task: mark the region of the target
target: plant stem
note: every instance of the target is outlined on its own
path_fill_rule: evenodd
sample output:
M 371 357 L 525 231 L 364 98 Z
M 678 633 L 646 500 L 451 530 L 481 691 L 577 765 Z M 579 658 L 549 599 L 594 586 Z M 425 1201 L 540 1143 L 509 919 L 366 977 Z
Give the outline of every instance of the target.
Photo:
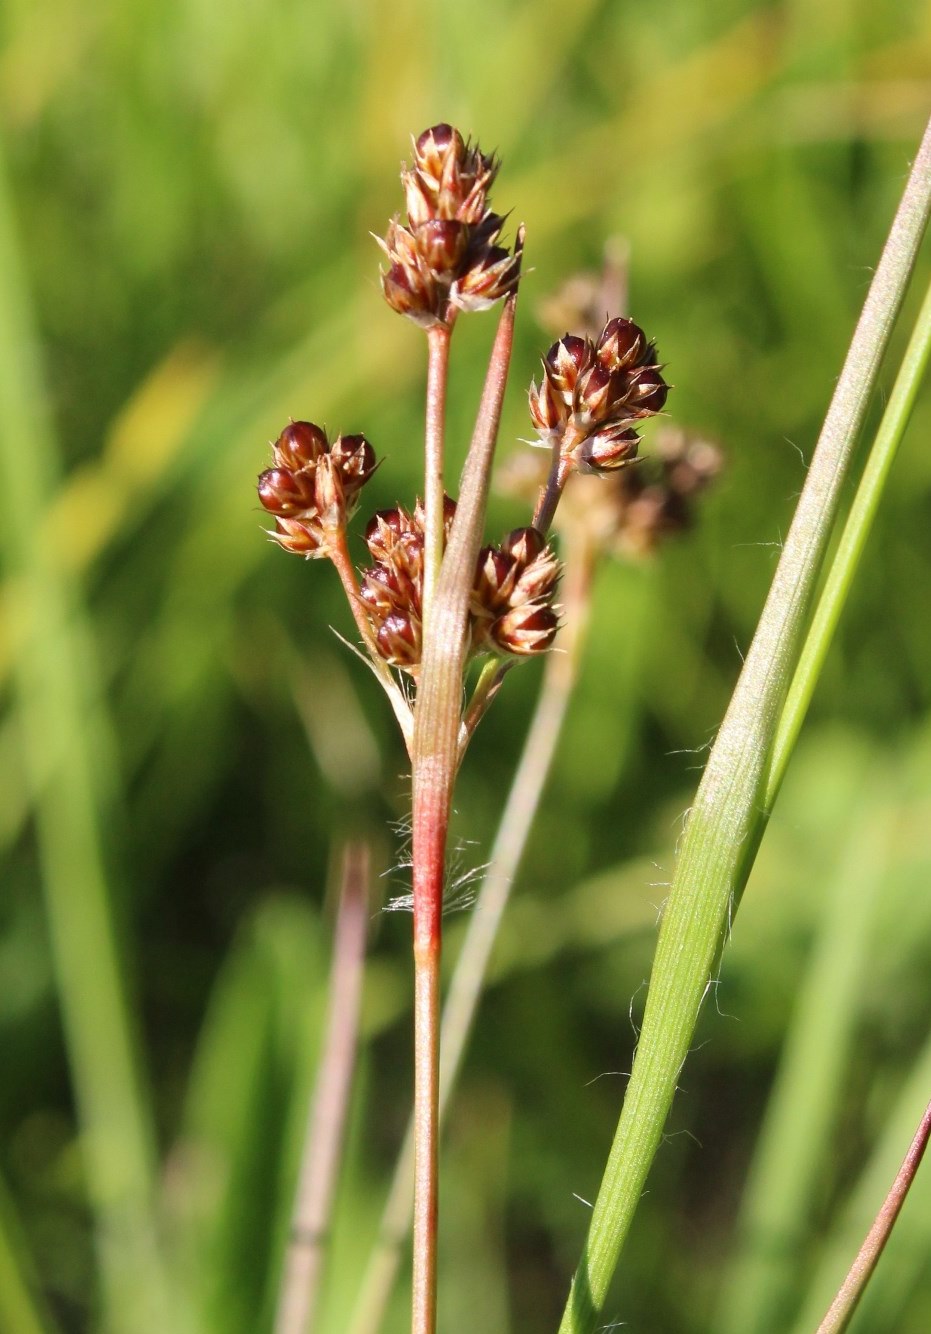
M 929 285 L 878 430 L 811 623 L 781 715 L 768 768 L 763 809 L 771 810 L 780 786 L 866 544 L 880 500 L 931 355 L 931 283 Z
M 415 983 L 414 1016 L 414 1185 L 412 1334 L 434 1334 L 436 1317 L 436 1255 L 438 1207 L 438 1161 L 439 975 L 441 956 L 441 922 L 446 840 L 451 796 L 451 784 L 419 781 L 416 769 L 413 835 L 414 955 Z
M 428 369 L 426 399 L 424 523 L 424 566 L 423 615 L 426 622 L 434 596 L 443 554 L 444 538 L 444 469 L 446 401 L 451 325 L 435 325 L 428 330 Z
M 559 650 L 547 656 L 541 689 L 491 852 L 489 869 L 484 879 L 456 963 L 443 1013 L 440 1035 L 441 1058 L 437 1113 L 441 1127 L 463 1058 L 485 982 L 495 940 L 533 824 L 575 688 L 589 624 L 591 582 L 594 571 L 594 552 L 567 542 L 564 600 L 567 621 L 560 637 Z M 415 1128 L 410 1124 L 399 1156 L 379 1227 L 378 1238 L 360 1286 L 360 1294 L 349 1324 L 350 1334 L 376 1334 L 381 1324 L 400 1263 L 402 1249 L 411 1227 L 412 1202 L 411 1189 Z
M 547 482 L 539 497 L 532 521 L 533 526 L 545 534 L 551 525 L 553 517 L 572 469 L 571 463 L 559 455 L 564 442 L 561 438 L 553 445 L 554 457 Z
M 442 901 L 446 841 L 458 756 L 463 671 L 466 657 L 468 602 L 481 541 L 490 473 L 512 347 L 516 293 L 505 301 L 494 343 L 476 425 L 462 477 L 459 500 L 429 616 L 424 623 L 422 663 L 415 711 L 412 754 L 413 813 L 412 845 L 413 863 L 415 998 L 415 1200 L 414 1219 L 413 1334 L 432 1334 L 435 1329 L 437 1190 L 437 1096 L 439 1049 L 439 978 Z
M 309 1334 L 315 1320 L 325 1248 L 344 1136 L 356 1053 L 367 920 L 369 869 L 369 851 L 365 843 L 350 843 L 345 847 L 330 978 L 328 1019 L 314 1096 L 309 1111 L 290 1238 L 286 1255 L 275 1327 L 276 1334 Z
M 838 1293 L 817 1330 L 817 1334 L 843 1334 L 854 1314 L 871 1275 L 880 1257 L 907 1195 L 931 1136 L 931 1103 L 929 1103 L 894 1182 Z

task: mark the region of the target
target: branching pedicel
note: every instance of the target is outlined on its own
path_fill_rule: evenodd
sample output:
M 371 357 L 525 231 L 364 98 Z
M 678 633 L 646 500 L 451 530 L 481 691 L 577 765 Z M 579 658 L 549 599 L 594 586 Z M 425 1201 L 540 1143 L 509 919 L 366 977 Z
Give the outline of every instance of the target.
M 428 343 L 424 501 L 375 513 L 364 532 L 371 563 L 359 576 L 348 554 L 347 524 L 376 465 L 373 448 L 363 435 L 338 436 L 332 443 L 314 423 L 291 421 L 274 444 L 274 464 L 259 477 L 259 499 L 276 521 L 271 537 L 288 552 L 334 562 L 366 652 L 398 718 L 412 764 L 415 997 L 415 1167 L 413 1333 L 434 1334 L 436 1289 L 438 1019 L 442 893 L 449 819 L 456 772 L 470 738 L 512 663 L 549 650 L 557 634 L 560 613 L 555 603 L 560 566 L 546 535 L 569 478 L 577 473 L 616 474 L 637 459 L 639 424 L 662 410 L 667 392 L 655 346 L 631 319 L 610 317 L 597 337 L 566 334 L 546 352 L 541 382 L 530 387 L 531 420 L 551 458 L 529 525 L 512 531 L 497 545 L 482 545 L 485 504 L 510 356 L 524 235 L 520 231 L 513 252 L 498 243 L 505 219 L 490 210 L 488 194 L 500 165 L 444 123 L 424 132 L 413 145 L 413 165 L 403 170 L 407 223 L 393 219 L 381 244 L 389 264 L 381 279 L 387 303 L 425 329 Z M 444 424 L 449 341 L 459 313 L 485 309 L 505 300 L 457 503 L 445 493 Z M 465 669 L 474 658 L 484 661 L 466 708 L 462 704 Z M 394 674 L 400 669 L 416 684 L 412 702 Z

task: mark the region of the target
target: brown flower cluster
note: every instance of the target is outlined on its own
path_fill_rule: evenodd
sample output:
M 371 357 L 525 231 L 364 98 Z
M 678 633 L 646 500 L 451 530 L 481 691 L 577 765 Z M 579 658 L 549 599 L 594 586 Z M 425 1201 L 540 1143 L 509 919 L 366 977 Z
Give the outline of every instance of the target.
M 484 310 L 517 286 L 522 255 L 518 246 L 513 254 L 497 243 L 505 220 L 488 206 L 488 192 L 498 171 L 498 161 L 464 140 L 458 130 L 444 123 L 424 131 L 414 143 L 414 163 L 400 174 L 406 195 L 407 225 L 393 218 L 384 240 L 378 239 L 390 265 L 382 275 L 383 293 L 392 308 L 426 327 L 451 324 L 457 310 Z
M 491 652 L 507 656 L 530 656 L 551 647 L 559 623 L 553 601 L 560 571 L 557 559 L 541 533 L 531 527 L 512 531 L 500 546 L 488 545 L 480 551 L 470 603 L 470 656 Z M 390 665 L 415 673 L 421 661 L 424 531 L 422 506 L 418 503 L 412 514 L 400 507 L 376 513 L 364 534 L 374 563 L 364 573 L 359 594 L 370 618 L 379 652 Z M 444 515 L 447 538 L 455 512 L 455 503 L 446 497 Z
M 258 479 L 258 496 L 264 508 L 276 518 L 275 530 L 269 535 L 284 549 L 310 558 L 330 555 L 329 544 L 357 507 L 361 490 L 377 467 L 373 447 L 363 435 L 338 436 L 331 444 L 322 428 L 310 422 L 292 421 L 273 444 L 273 467 L 263 472 Z
M 561 568 L 542 532 L 532 526 L 514 529 L 499 546 L 488 545 L 480 551 L 470 604 L 473 652 L 493 652 L 515 656 L 527 656 L 544 651 L 552 645 L 560 622 L 552 602 Z
M 540 385 L 532 384 L 530 392 L 530 415 L 544 444 L 559 443 L 562 459 L 580 472 L 608 472 L 623 466 L 636 457 L 640 438 L 634 424 L 662 410 L 668 391 L 659 366 L 655 345 L 648 341 L 642 329 L 629 319 L 617 317 L 608 321 L 597 340 L 568 334 L 552 345 L 543 360 L 544 373 Z

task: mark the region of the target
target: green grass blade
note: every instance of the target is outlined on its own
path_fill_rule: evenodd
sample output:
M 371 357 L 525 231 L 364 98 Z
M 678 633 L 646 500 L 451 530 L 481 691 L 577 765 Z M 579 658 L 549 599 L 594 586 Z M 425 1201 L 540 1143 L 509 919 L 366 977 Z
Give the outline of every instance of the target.
M 859 565 L 881 497 L 931 355 L 931 283 L 929 285 L 900 368 L 824 586 L 784 706 L 774 742 L 765 791 L 764 808 L 771 810 L 817 683 L 838 622 Z
M 639 1044 L 618 1128 L 593 1213 L 589 1233 L 560 1327 L 561 1334 L 590 1334 L 602 1321 L 609 1285 L 660 1140 L 733 903 L 746 870 L 745 849 L 755 841 L 770 752 L 789 681 L 800 650 L 808 611 L 839 501 L 841 487 L 895 318 L 900 308 L 931 206 L 931 131 L 928 127 L 859 321 L 805 483 L 764 610 L 690 814 L 657 947 Z
M 3 517 L 1 547 L 13 591 L 10 599 L 17 654 L 15 668 L 16 704 L 44 878 L 47 914 L 70 1062 L 76 1091 L 89 1196 L 95 1215 L 105 1301 L 111 1324 L 122 1329 L 165 1328 L 151 1208 L 154 1162 L 149 1112 L 139 1081 L 136 1042 L 124 987 L 107 880 L 104 825 L 113 797 L 99 691 L 92 665 L 90 635 L 75 588 L 36 537 L 39 521 L 58 484 L 57 460 L 24 273 L 17 243 L 4 164 L 0 161 L 0 513 Z
M 14 1334 L 50 1334 L 56 1327 L 34 1291 L 33 1279 L 19 1234 L 19 1230 L 5 1184 L 0 1182 L 0 1328 Z

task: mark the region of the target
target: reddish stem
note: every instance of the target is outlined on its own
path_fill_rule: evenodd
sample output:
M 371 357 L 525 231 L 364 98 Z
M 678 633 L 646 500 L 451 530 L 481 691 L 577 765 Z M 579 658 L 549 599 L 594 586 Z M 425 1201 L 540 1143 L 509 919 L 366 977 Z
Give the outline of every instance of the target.
M 443 554 L 444 522 L 444 447 L 447 381 L 451 326 L 438 325 L 428 329 L 428 369 L 426 398 L 424 519 L 425 545 L 423 606 L 426 619 L 433 599 Z
M 547 483 L 539 497 L 532 521 L 533 526 L 545 534 L 549 528 L 566 483 L 572 471 L 572 463 L 559 454 L 562 440 L 553 447 L 556 455 Z
M 446 840 L 451 796 L 448 783 L 436 780 L 436 775 L 429 763 L 414 773 L 413 853 L 415 1001 L 414 1028 L 414 1117 L 415 1139 L 413 1249 L 412 1334 L 434 1334 L 436 1318 L 436 1259 L 438 1204 L 438 1168 L 439 986 L 442 902 Z
M 371 624 L 366 613 L 359 594 L 359 587 L 355 569 L 349 553 L 345 529 L 341 528 L 336 532 L 332 533 L 326 550 L 339 576 L 358 630 L 373 659 L 380 658 Z

